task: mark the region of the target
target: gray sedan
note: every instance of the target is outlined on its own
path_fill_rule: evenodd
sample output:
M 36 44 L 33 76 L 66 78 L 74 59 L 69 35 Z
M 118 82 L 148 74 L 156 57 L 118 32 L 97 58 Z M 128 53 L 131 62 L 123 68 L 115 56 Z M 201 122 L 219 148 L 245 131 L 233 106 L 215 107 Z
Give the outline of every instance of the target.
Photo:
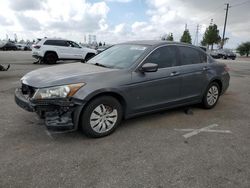
M 134 41 L 115 45 L 96 56 L 86 63 L 78 63 L 62 65 L 46 68 L 39 69 L 26 74 L 21 80 L 22 86 L 15 91 L 15 99 L 17 104 L 28 111 L 35 112 L 42 118 L 45 118 L 45 123 L 48 129 L 75 130 L 79 128 L 88 136 L 93 137 L 102 137 L 111 134 L 120 123 L 122 119 L 130 118 L 141 114 L 150 113 L 175 107 L 200 103 L 207 109 L 213 108 L 217 103 L 221 95 L 225 92 L 229 85 L 230 76 L 229 75 L 227 65 L 217 62 L 202 50 L 194 46 L 186 44 L 161 41 Z

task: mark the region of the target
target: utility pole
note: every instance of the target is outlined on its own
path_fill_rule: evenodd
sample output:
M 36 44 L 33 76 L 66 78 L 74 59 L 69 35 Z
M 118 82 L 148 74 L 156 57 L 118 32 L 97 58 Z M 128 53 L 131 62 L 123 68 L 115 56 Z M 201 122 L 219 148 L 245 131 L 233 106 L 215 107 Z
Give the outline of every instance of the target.
M 185 32 L 187 29 L 187 24 L 185 24 Z
M 199 43 L 198 36 L 199 38 L 199 29 L 200 25 L 198 23 L 197 25 L 196 32 L 193 44 L 196 45 L 200 44 Z
M 224 25 L 223 34 L 222 43 L 221 48 L 223 49 L 224 44 L 225 36 L 226 27 L 228 14 L 228 10 L 230 7 L 229 8 L 229 3 L 227 3 L 226 6 L 226 12 Z

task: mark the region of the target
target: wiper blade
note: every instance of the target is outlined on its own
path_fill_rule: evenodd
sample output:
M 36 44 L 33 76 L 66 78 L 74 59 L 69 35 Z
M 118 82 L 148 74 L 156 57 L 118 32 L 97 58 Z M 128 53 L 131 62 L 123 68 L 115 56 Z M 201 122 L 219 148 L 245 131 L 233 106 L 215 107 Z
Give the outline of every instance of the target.
M 95 63 L 94 65 L 107 68 L 114 68 L 111 66 L 107 66 L 99 63 Z
M 107 66 L 99 63 L 95 63 L 94 65 L 102 67 L 106 67 L 107 69 Z

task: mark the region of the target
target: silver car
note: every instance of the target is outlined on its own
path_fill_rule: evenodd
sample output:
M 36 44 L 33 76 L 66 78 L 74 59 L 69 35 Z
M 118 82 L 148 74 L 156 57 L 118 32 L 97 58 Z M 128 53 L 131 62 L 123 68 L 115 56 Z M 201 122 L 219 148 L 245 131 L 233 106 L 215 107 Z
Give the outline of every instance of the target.
M 226 65 L 215 61 L 212 57 L 199 48 L 188 44 L 162 41 L 134 41 L 115 45 L 106 50 L 94 57 L 86 63 L 78 63 L 62 65 L 46 68 L 39 69 L 26 74 L 21 80 L 22 85 L 15 91 L 15 99 L 17 104 L 28 111 L 35 112 L 45 119 L 46 126 L 50 129 L 72 130 L 80 128 L 87 136 L 94 137 L 102 137 L 111 134 L 120 123 L 122 119 L 126 119 L 139 115 L 172 108 L 200 103 L 207 109 L 213 108 L 217 103 L 221 95 L 225 92 L 229 85 L 230 76 Z

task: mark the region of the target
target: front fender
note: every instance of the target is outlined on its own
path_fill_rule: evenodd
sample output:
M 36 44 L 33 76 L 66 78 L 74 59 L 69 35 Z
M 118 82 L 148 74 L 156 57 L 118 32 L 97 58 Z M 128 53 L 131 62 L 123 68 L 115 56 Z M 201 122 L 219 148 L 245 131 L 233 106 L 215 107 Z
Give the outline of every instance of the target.
M 125 100 L 125 96 L 124 92 L 119 89 L 115 88 L 100 88 L 96 90 L 92 90 L 84 89 L 84 87 L 78 91 L 74 96 L 73 98 L 87 102 L 98 95 L 103 94 L 109 94 L 107 93 L 119 95 L 121 97 Z

